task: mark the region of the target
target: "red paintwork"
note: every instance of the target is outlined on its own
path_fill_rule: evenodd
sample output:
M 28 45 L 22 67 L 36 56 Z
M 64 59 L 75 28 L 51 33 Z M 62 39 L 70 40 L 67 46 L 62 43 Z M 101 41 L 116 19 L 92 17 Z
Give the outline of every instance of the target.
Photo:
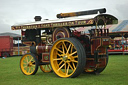
M 49 45 L 46 47 L 46 45 L 43 44 L 43 45 L 38 45 L 38 46 L 36 50 L 37 50 L 37 52 L 38 54 L 41 54 L 41 53 L 49 53 L 51 48 L 53 46 Z M 46 49 L 47 48 L 47 49 Z
M 42 53 L 42 61 L 45 62 L 49 62 L 50 61 L 49 57 L 49 53 Z
M 13 38 L 9 36 L 0 36 L 0 55 L 1 57 L 2 53 L 6 52 L 10 54 L 12 54 L 13 44 Z
M 97 39 L 92 39 L 91 52 L 92 55 L 94 55 L 94 51 L 98 49 L 101 45 L 100 41 L 101 43 L 101 38 Z
M 80 37 L 81 36 L 81 32 L 78 31 L 74 31 L 72 32 L 74 36 Z
M 85 68 L 95 68 L 96 66 L 95 62 L 93 61 L 95 60 L 86 60 L 86 64 Z
M 99 59 L 100 65 L 99 63 L 98 67 L 101 68 L 106 66 L 106 58 L 103 58 Z
M 98 68 L 96 67 L 101 68 L 102 68 L 106 66 L 106 60 L 105 59 L 107 58 L 101 58 L 97 60 L 101 63 L 97 64 L 96 64 L 94 60 L 89 60 L 87 59 L 86 63 L 86 67 L 84 68 Z
M 50 50 L 52 46 L 50 45 L 45 46 L 47 45 L 45 44 L 39 44 L 36 49 L 38 54 L 42 54 L 42 62 L 49 62 L 49 60 Z M 46 59 L 47 58 L 49 59 Z

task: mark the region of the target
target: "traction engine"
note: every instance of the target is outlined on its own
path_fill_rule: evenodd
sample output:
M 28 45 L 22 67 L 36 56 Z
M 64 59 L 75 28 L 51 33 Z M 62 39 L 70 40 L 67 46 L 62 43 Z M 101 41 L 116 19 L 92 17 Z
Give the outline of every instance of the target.
M 108 60 L 108 54 L 107 49 L 110 44 L 109 29 L 107 29 L 107 25 L 113 24 L 117 24 L 119 20 L 115 17 L 109 14 L 105 14 L 106 10 L 104 7 L 103 9 L 101 9 L 91 10 L 78 12 L 64 13 L 57 14 L 57 20 L 47 20 L 41 21 L 41 17 L 40 16 L 36 16 L 35 18 L 35 22 L 21 25 L 16 25 L 12 26 L 12 30 L 16 30 L 20 29 L 22 34 L 22 42 L 25 44 L 30 46 L 30 51 L 31 53 L 23 55 L 21 58 L 20 63 L 20 67 L 23 74 L 28 75 L 34 75 L 37 71 L 39 65 L 43 72 L 50 72 L 54 71 L 54 72 L 57 76 L 65 78 L 70 77 L 76 77 L 81 74 L 80 73 L 84 72 L 85 73 L 98 74 L 102 72 L 105 68 L 107 66 Z M 82 31 L 78 31 L 79 27 L 80 28 L 84 29 Z M 81 16 L 83 15 L 87 15 L 83 17 L 75 17 L 77 16 Z M 101 14 L 96 14 L 99 13 Z

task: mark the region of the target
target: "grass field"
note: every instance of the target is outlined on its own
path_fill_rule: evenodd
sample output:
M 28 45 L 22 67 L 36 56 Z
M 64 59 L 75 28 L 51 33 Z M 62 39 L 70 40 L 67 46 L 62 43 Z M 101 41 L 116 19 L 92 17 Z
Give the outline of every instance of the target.
M 0 85 L 128 85 L 128 55 L 110 55 L 109 58 L 108 66 L 106 68 L 100 75 L 82 74 L 79 77 L 75 78 L 61 78 L 57 77 L 54 73 L 43 73 L 39 68 L 36 75 L 27 76 L 22 74 L 19 67 L 20 57 L 11 57 L 4 59 L 0 58 Z

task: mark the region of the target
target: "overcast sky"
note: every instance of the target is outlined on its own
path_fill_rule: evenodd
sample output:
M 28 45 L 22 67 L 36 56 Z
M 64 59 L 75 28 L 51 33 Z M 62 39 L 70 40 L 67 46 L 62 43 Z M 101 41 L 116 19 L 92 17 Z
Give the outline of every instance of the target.
M 15 31 L 11 30 L 11 26 L 15 24 L 20 23 L 30 22 L 34 21 L 34 16 L 41 16 L 43 20 L 44 19 L 56 19 L 56 14 L 59 13 L 71 12 L 80 11 L 88 10 L 92 9 L 105 8 L 107 9 L 107 13 L 111 14 L 115 16 L 120 20 L 127 20 L 128 18 L 128 0 L 0 0 L 0 33 L 7 32 L 11 32 L 20 34 L 20 31 Z

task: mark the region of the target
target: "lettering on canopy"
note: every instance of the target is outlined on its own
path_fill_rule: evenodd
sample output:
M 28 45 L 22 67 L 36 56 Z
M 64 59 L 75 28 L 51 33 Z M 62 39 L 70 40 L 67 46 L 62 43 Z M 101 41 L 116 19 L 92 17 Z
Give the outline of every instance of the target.
M 42 28 L 48 28 L 57 27 L 70 26 L 75 26 L 86 25 L 90 25 L 94 23 L 93 19 L 89 19 L 91 20 L 85 20 L 73 21 L 63 22 L 49 23 L 36 24 L 26 25 L 16 26 L 12 26 L 12 30 L 25 29 L 29 29 Z

